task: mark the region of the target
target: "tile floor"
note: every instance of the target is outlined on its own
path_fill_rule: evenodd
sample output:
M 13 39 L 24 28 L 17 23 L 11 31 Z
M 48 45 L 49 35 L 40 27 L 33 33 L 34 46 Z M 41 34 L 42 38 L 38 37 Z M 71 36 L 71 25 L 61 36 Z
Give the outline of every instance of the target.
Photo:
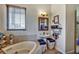
M 52 50 L 49 49 L 47 50 L 42 54 L 62 54 L 60 52 L 55 49 L 50 49 Z

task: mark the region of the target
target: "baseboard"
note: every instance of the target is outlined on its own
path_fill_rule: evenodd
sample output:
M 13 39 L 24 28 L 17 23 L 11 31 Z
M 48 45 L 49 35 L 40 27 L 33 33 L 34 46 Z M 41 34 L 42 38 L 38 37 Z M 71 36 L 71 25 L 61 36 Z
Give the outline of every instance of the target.
M 74 52 L 74 50 L 70 50 L 72 51 L 68 51 L 67 54 L 73 54 Z

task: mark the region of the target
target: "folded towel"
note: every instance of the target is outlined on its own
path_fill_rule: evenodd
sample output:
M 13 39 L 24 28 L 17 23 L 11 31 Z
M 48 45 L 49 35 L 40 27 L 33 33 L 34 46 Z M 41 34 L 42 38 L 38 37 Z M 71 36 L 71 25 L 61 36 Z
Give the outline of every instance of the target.
M 79 44 L 79 38 L 76 40 L 77 44 L 78 46 Z
M 46 43 L 43 39 L 39 39 L 38 41 L 40 44 L 41 45 L 45 45 Z

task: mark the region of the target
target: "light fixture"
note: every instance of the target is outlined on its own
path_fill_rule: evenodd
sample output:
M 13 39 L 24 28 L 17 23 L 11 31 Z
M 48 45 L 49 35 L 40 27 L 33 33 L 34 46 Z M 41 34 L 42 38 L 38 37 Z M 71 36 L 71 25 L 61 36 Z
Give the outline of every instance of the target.
M 39 11 L 38 9 L 38 14 L 39 16 L 43 16 L 47 17 L 48 15 L 48 13 L 44 10 L 40 9 Z
M 45 12 L 43 12 L 42 11 L 41 16 L 47 16 L 49 15 Z

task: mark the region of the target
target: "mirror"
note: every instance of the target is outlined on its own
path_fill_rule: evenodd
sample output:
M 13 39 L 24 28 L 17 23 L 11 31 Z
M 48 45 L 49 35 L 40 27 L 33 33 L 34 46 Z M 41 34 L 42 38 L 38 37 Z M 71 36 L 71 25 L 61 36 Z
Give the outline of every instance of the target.
M 47 31 L 48 29 L 48 18 L 46 17 L 38 17 L 38 30 L 41 31 Z

